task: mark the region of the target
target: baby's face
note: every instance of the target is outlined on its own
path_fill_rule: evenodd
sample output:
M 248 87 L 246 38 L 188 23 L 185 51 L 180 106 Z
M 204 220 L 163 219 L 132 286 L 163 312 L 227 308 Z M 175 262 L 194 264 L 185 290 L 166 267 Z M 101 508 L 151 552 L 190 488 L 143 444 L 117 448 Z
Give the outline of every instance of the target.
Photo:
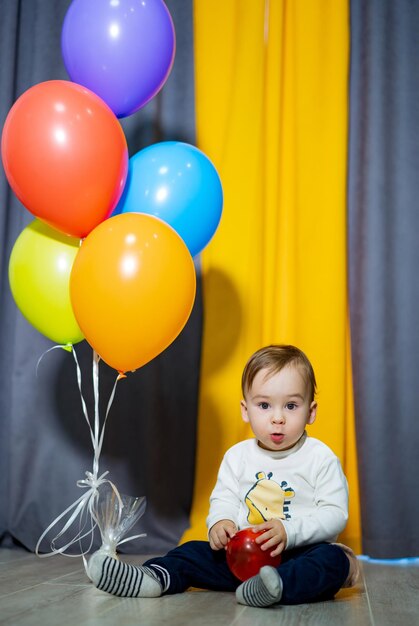
M 314 422 L 316 414 L 316 402 L 310 399 L 310 388 L 298 367 L 292 366 L 287 366 L 277 373 L 273 374 L 264 369 L 258 372 L 253 381 L 252 385 L 241 404 L 243 421 L 249 422 L 253 432 L 262 448 L 275 451 L 285 450 L 295 445 L 304 432 L 306 425 Z

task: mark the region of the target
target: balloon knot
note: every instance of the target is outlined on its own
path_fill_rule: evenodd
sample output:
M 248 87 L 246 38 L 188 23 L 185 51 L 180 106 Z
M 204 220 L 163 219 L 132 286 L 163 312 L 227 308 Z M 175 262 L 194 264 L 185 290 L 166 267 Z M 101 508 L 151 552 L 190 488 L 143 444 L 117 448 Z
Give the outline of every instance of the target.
M 105 482 L 105 476 L 110 472 L 108 471 L 104 472 L 99 478 L 96 473 L 93 473 L 87 470 L 85 473 L 86 478 L 77 481 L 77 486 L 84 488 L 88 487 L 91 490 L 97 490 L 97 488 Z
M 119 370 L 117 379 L 118 381 L 127 377 L 125 373 L 120 371 Z
M 64 345 L 63 344 L 62 348 L 67 351 L 71 353 L 73 349 L 73 347 L 72 343 L 68 343 Z

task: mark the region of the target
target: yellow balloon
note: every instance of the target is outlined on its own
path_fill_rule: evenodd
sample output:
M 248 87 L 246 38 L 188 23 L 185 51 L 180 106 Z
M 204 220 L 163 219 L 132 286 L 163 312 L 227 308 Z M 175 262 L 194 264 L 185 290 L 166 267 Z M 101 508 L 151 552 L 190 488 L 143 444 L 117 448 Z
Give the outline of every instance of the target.
M 186 245 L 176 231 L 163 221 L 153 216 L 135 213 L 127 213 L 115 216 L 99 224 L 84 240 L 75 260 L 70 280 L 71 301 L 76 318 L 87 340 L 105 362 L 120 372 L 135 370 L 152 359 L 165 349 L 178 336 L 188 319 L 194 302 L 196 282 L 194 262 Z
M 80 240 L 62 234 L 39 220 L 35 220 L 21 232 L 14 245 L 9 262 L 9 280 L 12 293 L 17 306 L 28 321 L 40 332 L 57 344 L 74 344 L 82 341 L 84 337 L 75 319 L 70 300 L 69 282 L 72 266 L 80 245 Z

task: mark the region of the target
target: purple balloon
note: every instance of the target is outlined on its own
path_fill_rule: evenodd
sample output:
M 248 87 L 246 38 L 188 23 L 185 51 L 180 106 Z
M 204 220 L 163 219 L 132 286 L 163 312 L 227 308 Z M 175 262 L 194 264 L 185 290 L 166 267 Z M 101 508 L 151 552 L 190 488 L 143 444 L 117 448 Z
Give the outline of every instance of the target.
M 73 0 L 66 14 L 63 25 L 61 40 L 62 54 L 66 69 L 72 81 L 87 87 L 103 99 L 118 117 L 124 117 L 133 113 L 146 104 L 161 89 L 169 74 L 174 61 L 175 47 L 175 33 L 172 18 L 163 0 Z

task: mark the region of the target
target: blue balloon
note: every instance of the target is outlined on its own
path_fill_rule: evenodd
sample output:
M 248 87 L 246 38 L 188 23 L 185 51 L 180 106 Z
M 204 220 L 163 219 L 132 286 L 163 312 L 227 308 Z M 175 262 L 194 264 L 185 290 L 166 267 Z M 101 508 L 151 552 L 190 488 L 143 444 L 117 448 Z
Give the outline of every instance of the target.
M 156 216 L 174 228 L 185 242 L 192 256 L 196 255 L 209 243 L 217 228 L 221 217 L 223 204 L 223 193 L 220 178 L 214 166 L 204 153 L 190 144 L 172 141 L 154 144 L 140 151 L 130 158 L 128 176 L 123 195 L 113 214 L 132 212 L 143 213 Z

